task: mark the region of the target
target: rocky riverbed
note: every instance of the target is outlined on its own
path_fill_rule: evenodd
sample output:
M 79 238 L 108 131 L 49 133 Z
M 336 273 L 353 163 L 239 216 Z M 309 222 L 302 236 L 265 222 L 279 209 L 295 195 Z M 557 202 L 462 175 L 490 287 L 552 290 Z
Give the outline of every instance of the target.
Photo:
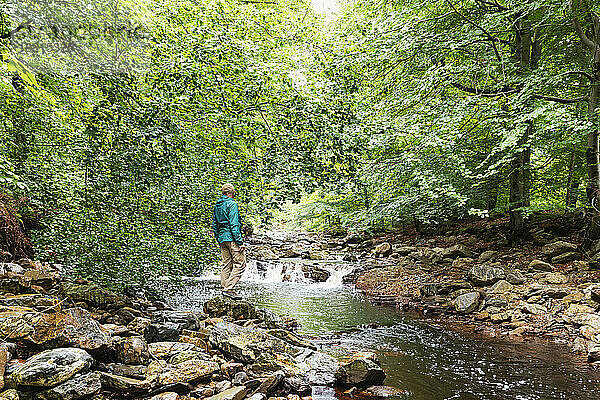
M 257 308 L 245 301 L 234 301 L 220 296 L 205 302 L 202 312 L 175 311 L 159 301 L 124 296 L 109 292 L 91 282 L 67 280 L 49 266 L 23 259 L 16 263 L 0 264 L 0 333 L 2 340 L 0 347 L 0 399 L 71 400 L 86 398 L 101 399 L 191 399 L 230 400 L 280 398 L 295 400 L 310 398 L 315 390 L 321 394 L 336 389 L 371 397 L 399 394 L 395 389 L 381 386 L 386 376 L 373 353 L 359 353 L 345 360 L 338 360 L 319 350 L 315 344 L 296 333 L 297 322 L 290 318 Z

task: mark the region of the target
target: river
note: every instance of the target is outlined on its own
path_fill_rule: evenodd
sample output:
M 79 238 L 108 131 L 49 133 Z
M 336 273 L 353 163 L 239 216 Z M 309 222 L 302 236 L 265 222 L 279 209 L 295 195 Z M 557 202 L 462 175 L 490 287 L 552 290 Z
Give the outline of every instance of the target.
M 570 354 L 565 346 L 540 340 L 520 342 L 486 338 L 445 329 L 444 322 L 424 319 L 391 309 L 372 306 L 351 286 L 341 284 L 341 277 L 353 267 L 349 264 L 324 263 L 334 273 L 327 283 L 306 283 L 298 267 L 300 260 L 284 262 L 272 262 L 260 273 L 252 262 L 240 285 L 239 291 L 245 299 L 260 307 L 268 308 L 277 313 L 292 316 L 302 324 L 300 332 L 317 340 L 326 352 L 341 357 L 355 351 L 370 350 L 377 352 L 387 376 L 385 384 L 409 391 L 408 400 L 508 400 L 600 399 L 600 369 L 585 363 L 581 357 Z M 204 301 L 218 294 L 219 284 L 215 276 L 197 278 L 185 278 L 180 285 L 167 285 L 165 292 L 173 306 L 179 309 L 200 311 Z M 282 282 L 285 269 L 291 282 Z

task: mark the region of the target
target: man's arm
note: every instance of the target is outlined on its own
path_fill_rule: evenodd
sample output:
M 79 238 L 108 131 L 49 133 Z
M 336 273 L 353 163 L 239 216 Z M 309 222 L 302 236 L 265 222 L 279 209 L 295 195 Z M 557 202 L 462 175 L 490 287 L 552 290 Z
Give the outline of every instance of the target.
M 243 239 L 240 228 L 241 228 L 239 211 L 237 203 L 233 202 L 233 204 L 230 209 L 230 215 L 229 215 L 231 234 L 232 232 L 233 240 L 239 245 L 243 245 Z

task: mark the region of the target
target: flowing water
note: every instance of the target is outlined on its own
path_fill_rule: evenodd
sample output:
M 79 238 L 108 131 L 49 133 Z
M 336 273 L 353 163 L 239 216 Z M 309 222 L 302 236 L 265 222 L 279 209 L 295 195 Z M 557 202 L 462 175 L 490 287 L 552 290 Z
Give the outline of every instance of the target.
M 570 355 L 565 346 L 541 341 L 518 343 L 472 336 L 451 331 L 430 320 L 426 320 L 390 309 L 372 306 L 352 287 L 342 285 L 342 276 L 353 269 L 350 264 L 331 262 L 322 265 L 333 273 L 328 282 L 311 284 L 303 277 L 300 260 L 269 263 L 258 269 L 256 263 L 250 263 L 238 291 L 252 303 L 295 318 L 303 325 L 300 332 L 310 336 L 322 345 L 323 350 L 335 356 L 343 357 L 351 352 L 370 350 L 377 352 L 387 376 L 385 384 L 408 390 L 408 399 L 421 400 L 457 399 L 462 400 L 542 400 L 565 399 L 589 400 L 600 399 L 600 370 L 584 363 L 580 356 Z M 219 286 L 216 276 L 184 279 L 182 285 L 168 285 L 167 294 L 175 307 L 188 310 L 201 310 L 203 302 L 217 294 Z

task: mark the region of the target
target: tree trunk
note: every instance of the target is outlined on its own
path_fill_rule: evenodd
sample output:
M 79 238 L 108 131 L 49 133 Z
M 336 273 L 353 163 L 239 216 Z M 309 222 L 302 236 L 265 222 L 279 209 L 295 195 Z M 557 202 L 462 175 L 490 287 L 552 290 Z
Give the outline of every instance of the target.
M 579 181 L 574 178 L 574 174 L 576 162 L 576 149 L 573 149 L 571 153 L 571 157 L 569 166 L 568 177 L 566 188 L 567 192 L 565 202 L 565 208 L 567 209 L 576 207 L 577 201 L 577 192 L 579 185 Z
M 600 171 L 599 148 L 598 113 L 598 109 L 600 97 L 600 44 L 596 43 L 596 50 L 594 58 L 592 77 L 593 77 L 588 110 L 589 115 L 594 127 L 588 134 L 587 138 L 586 159 L 587 166 L 588 180 L 586 191 L 589 204 L 598 210 L 599 206 L 597 203 L 600 186 Z
M 521 150 L 514 156 L 511 166 L 511 171 L 509 176 L 510 186 L 509 211 L 510 211 L 510 224 L 512 243 L 517 242 L 522 239 L 525 233 L 527 219 L 522 208 L 530 206 L 530 199 L 529 194 L 531 177 L 529 165 L 530 164 L 531 152 L 528 142 L 533 130 L 533 122 L 530 121 L 518 144 Z

